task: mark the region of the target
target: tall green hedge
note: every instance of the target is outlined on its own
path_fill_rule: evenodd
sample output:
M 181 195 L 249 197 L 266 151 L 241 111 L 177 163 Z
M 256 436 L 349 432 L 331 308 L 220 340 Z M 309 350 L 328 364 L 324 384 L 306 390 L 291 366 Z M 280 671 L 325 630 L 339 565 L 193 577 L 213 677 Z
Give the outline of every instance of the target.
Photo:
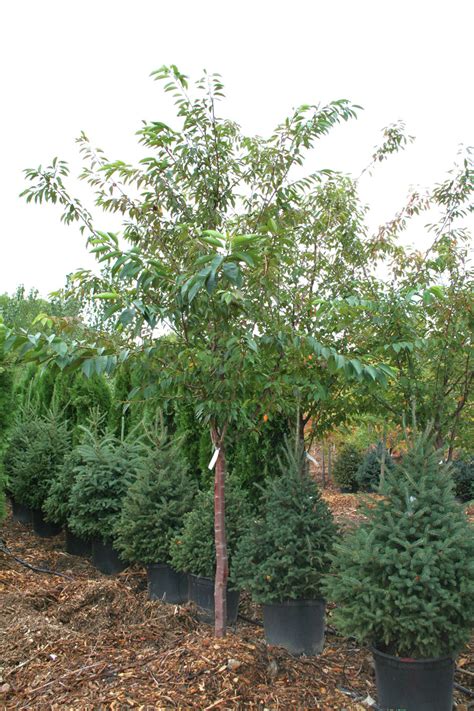
M 66 374 L 60 373 L 56 377 L 52 402 L 55 410 L 68 420 L 72 433 L 73 443 L 77 444 L 82 436 L 82 428 L 90 425 L 92 412 L 101 419 L 102 424 L 98 430 L 104 432 L 107 426 L 112 406 L 112 395 L 110 385 L 105 377 L 97 375 L 87 378 L 80 372 Z

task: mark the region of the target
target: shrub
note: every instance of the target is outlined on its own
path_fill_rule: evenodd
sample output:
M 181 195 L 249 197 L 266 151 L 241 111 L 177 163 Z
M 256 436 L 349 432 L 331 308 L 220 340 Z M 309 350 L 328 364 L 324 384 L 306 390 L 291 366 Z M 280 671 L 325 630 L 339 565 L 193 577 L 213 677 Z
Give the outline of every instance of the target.
M 428 437 L 421 435 L 399 465 L 387 473 L 385 498 L 366 510 L 366 520 L 337 547 L 334 564 L 325 584 L 327 596 L 338 604 L 332 616 L 335 624 L 342 633 L 394 655 L 416 658 L 436 657 L 455 654 L 469 638 L 474 621 L 474 531 L 461 507 L 454 498 L 452 481 Z
M 170 548 L 172 566 L 179 571 L 192 573 L 204 577 L 213 578 L 215 574 L 214 512 L 214 490 L 210 489 L 198 492 L 193 510 L 185 515 L 182 528 L 178 535 L 173 539 Z M 229 567 L 239 538 L 248 525 L 251 510 L 248 502 L 246 493 L 242 488 L 238 479 L 231 474 L 226 480 L 226 494 L 225 513 L 228 557 Z
M 170 559 L 170 543 L 183 523 L 183 516 L 191 510 L 197 487 L 195 477 L 190 476 L 188 464 L 184 459 L 180 441 L 163 439 L 150 453 L 140 466 L 137 477 L 128 489 L 116 530 L 117 535 L 115 546 L 125 560 L 144 564 L 155 563 L 168 563 Z
M 474 499 L 474 457 L 469 458 L 468 457 L 455 460 L 451 463 L 456 495 L 465 503 Z
M 47 417 L 38 417 L 31 410 L 23 411 L 22 418 L 14 426 L 4 458 L 4 466 L 9 488 L 15 500 L 31 508 L 41 509 L 48 495 L 50 486 L 57 475 L 67 453 L 71 448 L 70 435 L 66 422 L 60 420 L 50 413 Z
M 113 541 L 115 530 L 128 486 L 134 481 L 143 453 L 143 447 L 140 441 L 120 441 L 112 434 L 100 435 L 85 429 L 85 441 L 75 449 L 81 458 L 81 463 L 78 467 L 69 501 L 71 512 L 68 524 L 73 533 L 84 539 L 101 538 L 105 541 Z
M 85 462 L 77 446 L 66 455 L 62 465 L 59 469 L 49 488 L 48 495 L 44 503 L 43 508 L 46 520 L 53 522 L 62 526 L 67 526 L 71 512 L 71 504 L 70 500 L 72 488 L 74 484 L 76 477 L 82 466 L 85 466 Z M 90 422 L 90 430 L 81 426 L 82 433 L 87 432 L 90 439 L 92 431 L 95 436 L 103 432 L 104 422 L 104 415 L 96 409 L 91 411 Z
M 321 499 L 319 489 L 305 468 L 305 453 L 302 445 L 296 453 L 288 443 L 279 462 L 281 471 L 279 476 L 268 480 L 264 492 L 261 517 L 253 522 L 240 541 L 232 564 L 232 581 L 239 587 L 247 589 L 256 601 L 265 603 L 296 599 L 315 599 L 321 596 L 320 588 L 322 575 L 328 571 L 336 530 L 332 515 L 326 503 Z
M 356 472 L 355 476 L 357 488 L 363 491 L 370 492 L 376 492 L 379 490 L 381 466 L 383 451 L 384 447 L 382 443 L 378 443 L 377 447 L 369 450 L 365 455 Z M 394 467 L 393 461 L 388 451 L 385 450 L 384 472 L 386 472 Z
M 334 465 L 333 476 L 335 483 L 342 489 L 354 492 L 357 491 L 357 481 L 356 477 L 357 471 L 362 461 L 362 455 L 358 449 L 351 445 L 346 445 L 341 451 Z
M 0 464 L 0 524 L 6 516 L 6 477 L 3 470 L 3 468 Z
M 84 466 L 84 461 L 81 455 L 75 447 L 74 449 L 67 454 L 62 465 L 50 486 L 48 494 L 43 506 L 46 520 L 64 526 L 68 525 L 68 521 L 71 514 L 71 507 L 70 498 L 73 485 L 81 467 Z

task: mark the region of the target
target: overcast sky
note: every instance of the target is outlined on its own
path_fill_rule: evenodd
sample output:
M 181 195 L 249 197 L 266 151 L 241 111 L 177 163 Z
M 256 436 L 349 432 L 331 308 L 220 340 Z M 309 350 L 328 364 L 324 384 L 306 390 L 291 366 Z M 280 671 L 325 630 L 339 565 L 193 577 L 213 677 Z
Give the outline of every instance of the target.
M 80 168 L 74 140 L 83 129 L 95 145 L 101 146 L 109 158 L 128 160 L 137 157 L 135 132 L 143 120 L 170 120 L 170 100 L 149 77 L 150 72 L 163 64 L 175 63 L 186 74 L 198 79 L 204 68 L 223 74 L 227 97 L 220 113 L 238 121 L 246 132 L 266 135 L 295 105 L 347 98 L 365 108 L 358 121 L 337 128 L 333 135 L 319 143 L 309 167 L 329 167 L 357 174 L 365 166 L 384 126 L 401 118 L 417 139 L 407 152 L 383 165 L 362 187 L 364 198 L 372 205 L 371 221 L 374 225 L 389 219 L 403 202 L 411 185 L 430 185 L 442 179 L 454 161 L 460 143 L 474 145 L 472 58 L 474 3 L 470 0 L 396 0 L 317 0 L 282 2 L 275 0 L 187 0 L 183 1 L 121 0 L 11 0 L 0 5 L 0 55 L 2 71 L 1 148 L 1 213 L 0 292 L 12 292 L 19 283 L 37 287 L 43 295 L 63 286 L 67 272 L 93 264 L 76 227 L 62 227 L 57 208 L 26 205 L 18 196 L 24 185 L 21 169 L 47 163 L 55 154 L 71 162 L 76 174 Z M 409 234 L 414 243 L 423 241 L 422 224 Z M 97 224 L 103 230 L 111 226 L 106 215 Z

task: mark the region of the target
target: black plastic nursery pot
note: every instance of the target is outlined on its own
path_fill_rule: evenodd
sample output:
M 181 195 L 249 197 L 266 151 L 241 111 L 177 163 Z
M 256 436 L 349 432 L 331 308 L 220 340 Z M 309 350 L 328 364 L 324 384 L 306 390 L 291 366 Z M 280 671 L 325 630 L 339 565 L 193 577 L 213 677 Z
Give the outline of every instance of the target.
M 62 530 L 60 525 L 53 523 L 45 521 L 43 513 L 41 509 L 33 509 L 32 512 L 33 529 L 36 534 L 41 537 L 52 537 L 58 535 Z
M 92 544 L 90 540 L 85 540 L 77 536 L 71 531 L 66 527 L 65 534 L 65 544 L 66 552 L 72 555 L 79 556 L 90 556 L 92 552 Z
M 148 587 L 148 596 L 150 600 L 160 600 L 172 604 L 183 604 L 188 602 L 188 575 L 184 573 L 178 572 L 168 565 L 158 563 L 147 565 Z
M 376 683 L 379 708 L 385 711 L 393 709 L 402 709 L 406 711 L 452 711 L 453 697 L 454 670 L 455 666 L 454 659 L 448 657 L 416 660 L 392 656 L 372 648 L 375 664 Z
M 214 587 L 215 583 L 214 579 L 198 576 L 193 574 L 189 574 L 189 600 L 195 603 L 198 609 L 198 618 L 201 622 L 214 623 L 215 604 L 214 597 Z M 227 624 L 232 625 L 236 623 L 240 596 L 240 591 L 231 590 L 227 589 Z
M 92 542 L 92 561 L 95 567 L 103 573 L 107 575 L 113 575 L 121 572 L 128 566 L 119 557 L 117 552 L 113 547 L 112 543 L 101 539 L 94 539 Z
M 320 654 L 324 647 L 325 625 L 325 600 L 321 599 L 314 600 L 288 600 L 276 603 L 268 603 L 263 605 L 263 612 L 265 639 L 267 644 L 285 647 L 292 655 L 303 655 L 312 656 Z
M 31 509 L 24 505 L 12 499 L 12 514 L 13 520 L 17 521 L 21 523 L 26 524 L 31 523 L 32 519 L 32 513 Z

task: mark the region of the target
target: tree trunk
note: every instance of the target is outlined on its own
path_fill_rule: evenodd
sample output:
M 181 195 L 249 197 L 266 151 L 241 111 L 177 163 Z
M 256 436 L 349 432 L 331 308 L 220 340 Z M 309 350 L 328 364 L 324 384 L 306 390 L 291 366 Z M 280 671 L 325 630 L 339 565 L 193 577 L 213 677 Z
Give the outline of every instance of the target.
M 226 633 L 227 612 L 226 607 L 226 595 L 228 572 L 228 561 L 225 522 L 225 483 L 226 463 L 224 445 L 216 427 L 212 425 L 211 434 L 214 447 L 220 448 L 215 466 L 214 489 L 214 529 L 216 560 L 215 585 L 215 637 L 224 637 Z
M 328 450 L 328 478 L 330 482 L 332 479 L 332 445 L 333 444 L 329 443 Z

